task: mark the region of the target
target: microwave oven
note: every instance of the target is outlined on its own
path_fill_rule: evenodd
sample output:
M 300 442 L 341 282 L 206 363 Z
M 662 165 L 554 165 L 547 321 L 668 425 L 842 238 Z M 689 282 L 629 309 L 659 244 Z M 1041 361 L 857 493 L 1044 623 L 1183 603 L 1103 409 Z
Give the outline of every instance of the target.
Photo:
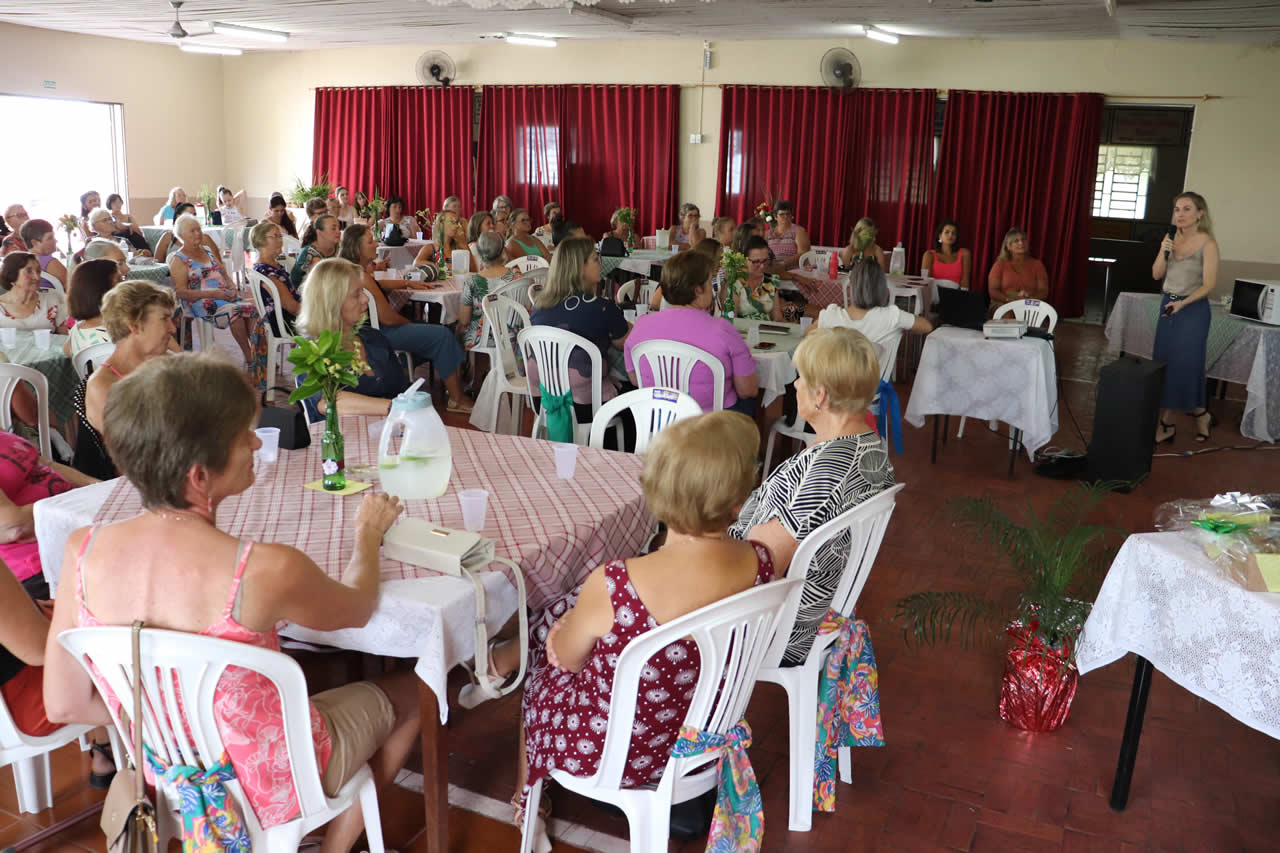
M 1280 281 L 1236 279 L 1230 308 L 1231 314 L 1274 325 L 1280 325 Z

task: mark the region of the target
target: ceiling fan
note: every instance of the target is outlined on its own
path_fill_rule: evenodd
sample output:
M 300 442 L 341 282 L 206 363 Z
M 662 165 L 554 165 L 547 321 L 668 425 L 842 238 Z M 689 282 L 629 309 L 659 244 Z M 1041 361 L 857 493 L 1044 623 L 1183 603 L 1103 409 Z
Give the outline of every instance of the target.
M 212 27 L 205 31 L 192 33 L 187 30 L 180 21 L 180 11 L 186 0 L 169 0 L 169 4 L 173 10 L 175 17 L 166 34 L 175 41 L 180 50 L 187 52 L 215 54 L 220 55 L 241 55 L 242 51 L 238 49 L 194 42 L 189 40 L 215 35 L 215 31 Z
M 167 32 L 170 37 L 178 41 L 188 38 L 197 38 L 214 34 L 210 28 L 207 32 L 193 33 L 188 32 L 182 24 L 180 20 L 180 11 L 186 0 L 169 0 L 169 4 L 174 12 L 175 18 Z

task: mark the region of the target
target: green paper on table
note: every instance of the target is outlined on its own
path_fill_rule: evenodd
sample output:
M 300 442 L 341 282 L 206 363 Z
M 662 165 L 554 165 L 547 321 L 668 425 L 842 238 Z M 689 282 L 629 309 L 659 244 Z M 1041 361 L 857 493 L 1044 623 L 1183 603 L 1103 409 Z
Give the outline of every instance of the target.
M 332 491 L 328 491 L 323 488 L 323 478 L 306 484 L 305 483 L 304 488 L 320 491 L 330 495 L 341 496 L 354 494 L 369 488 L 372 484 L 348 479 L 345 486 L 342 490 Z
M 1259 570 L 1268 592 L 1280 592 L 1280 554 L 1254 554 Z

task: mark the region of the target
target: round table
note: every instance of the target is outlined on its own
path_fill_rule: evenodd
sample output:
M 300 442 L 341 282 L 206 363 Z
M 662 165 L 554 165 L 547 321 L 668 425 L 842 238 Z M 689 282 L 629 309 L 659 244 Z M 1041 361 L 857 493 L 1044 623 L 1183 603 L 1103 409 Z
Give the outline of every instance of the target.
M 71 423 L 74 418 L 74 394 L 79 382 L 70 358 L 65 355 L 63 348 L 69 337 L 62 335 L 50 335 L 50 345 L 46 350 L 35 346 L 34 335 L 31 331 L 17 330 L 17 343 L 13 348 L 6 347 L 1 350 L 11 363 L 22 365 L 36 369 L 47 378 L 49 389 L 49 410 L 52 423 L 59 427 Z
M 794 382 L 798 375 L 791 357 L 803 338 L 799 325 L 769 321 L 760 321 L 737 318 L 732 322 L 745 338 L 749 328 L 763 326 L 777 328 L 785 327 L 789 330 L 785 334 L 762 331 L 760 338 L 762 344 L 774 343 L 773 347 L 762 349 L 756 347 L 751 350 L 755 362 L 763 398 L 763 406 L 767 408 L 780 396 L 785 393 L 786 386 Z
M 130 269 L 129 280 L 145 280 L 168 287 L 173 288 L 168 264 L 157 262 L 139 262 L 129 264 Z

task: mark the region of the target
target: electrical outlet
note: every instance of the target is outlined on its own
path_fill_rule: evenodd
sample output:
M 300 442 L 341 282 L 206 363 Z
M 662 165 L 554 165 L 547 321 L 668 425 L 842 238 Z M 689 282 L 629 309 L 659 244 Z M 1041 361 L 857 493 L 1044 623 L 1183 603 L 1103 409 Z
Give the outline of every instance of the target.
M 48 89 L 56 89 L 56 81 L 52 80 L 43 80 L 43 88 Z
M 701 144 L 703 141 L 703 135 L 698 133 L 692 133 L 689 137 L 689 144 Z

